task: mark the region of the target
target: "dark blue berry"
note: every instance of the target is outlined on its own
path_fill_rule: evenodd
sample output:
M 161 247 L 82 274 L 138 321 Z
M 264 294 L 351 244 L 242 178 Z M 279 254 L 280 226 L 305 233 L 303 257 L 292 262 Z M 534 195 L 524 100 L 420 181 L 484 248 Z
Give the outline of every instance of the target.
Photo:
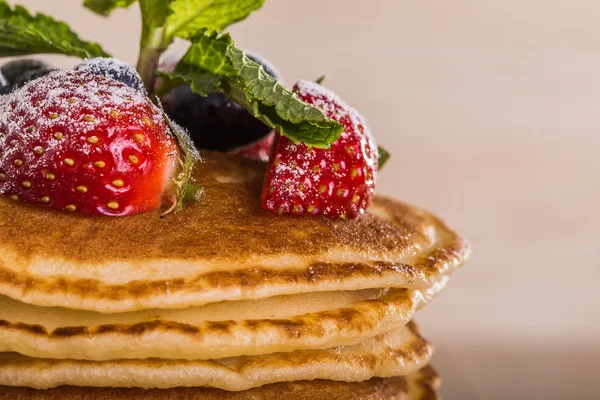
M 255 118 L 241 106 L 231 100 L 222 93 L 215 93 L 205 97 L 193 93 L 188 84 L 174 88 L 168 96 L 166 110 L 169 116 L 176 122 L 188 130 L 195 144 L 198 148 L 225 152 L 237 148 L 256 142 L 268 134 L 272 129 Z M 249 57 L 264 67 L 266 72 L 273 77 L 278 78 L 276 70 L 268 64 L 254 55 Z
M 76 67 L 75 68 L 76 71 L 88 71 L 95 75 L 103 75 L 118 81 L 147 95 L 146 89 L 139 74 L 135 69 L 124 62 L 113 58 L 99 58 L 87 59 Z
M 0 68 L 0 71 L 4 77 L 6 82 L 6 88 L 1 89 L 10 92 L 23 86 L 30 81 L 41 77 L 55 70 L 51 65 L 43 61 L 34 59 L 20 59 L 9 62 Z

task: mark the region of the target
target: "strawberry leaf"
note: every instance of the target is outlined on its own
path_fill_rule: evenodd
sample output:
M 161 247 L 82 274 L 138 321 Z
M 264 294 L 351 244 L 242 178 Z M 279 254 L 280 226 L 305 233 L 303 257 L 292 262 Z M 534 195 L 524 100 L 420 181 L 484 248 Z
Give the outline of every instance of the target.
M 84 41 L 65 24 L 43 14 L 32 15 L 24 8 L 20 6 L 11 7 L 5 0 L 0 0 L 0 56 L 14 56 L 30 54 L 52 53 L 69 55 L 83 58 L 104 57 L 110 57 L 98 44 Z
M 378 156 L 379 154 L 378 163 L 378 170 L 381 170 L 383 167 L 387 162 L 391 156 L 391 154 L 384 148 L 380 146 L 378 148 Z
M 298 96 L 286 88 L 277 80 L 266 73 L 263 67 L 247 57 L 244 52 L 236 47 L 228 34 L 222 35 L 204 30 L 193 38 L 191 47 L 180 63 L 176 67 L 173 73 L 162 74 L 169 86 L 168 79 L 190 84 L 193 91 L 201 95 L 205 96 L 218 90 L 223 92 L 246 109 L 255 117 L 293 141 L 320 148 L 328 148 L 339 136 L 344 129 L 342 125 L 324 115 L 322 111 L 315 107 L 302 101 Z
M 210 30 L 221 31 L 228 26 L 244 19 L 252 12 L 262 7 L 264 0 L 172 0 L 170 6 L 171 11 L 166 23 L 166 34 L 167 38 L 181 37 L 181 38 L 188 39 L 194 36 L 201 30 L 205 28 Z
M 84 0 L 84 6 L 94 12 L 100 15 L 105 16 L 109 16 L 112 11 L 117 8 L 127 8 L 133 4 L 136 0 Z

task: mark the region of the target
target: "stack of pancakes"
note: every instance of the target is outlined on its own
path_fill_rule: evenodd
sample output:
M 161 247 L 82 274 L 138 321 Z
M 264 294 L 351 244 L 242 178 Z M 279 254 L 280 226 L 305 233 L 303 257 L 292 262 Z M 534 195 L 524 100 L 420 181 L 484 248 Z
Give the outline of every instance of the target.
M 427 211 L 376 196 L 367 214 L 353 221 L 277 215 L 260 209 L 260 194 L 265 165 L 260 162 L 208 152 L 196 172 L 196 180 L 205 187 L 205 196 L 199 204 L 189 205 L 181 212 L 161 219 L 156 212 L 121 218 L 92 218 L 51 211 L 0 198 L 0 388 L 0 399 L 317 399 L 433 399 L 439 379 L 429 364 L 433 349 L 411 320 L 416 310 L 424 306 L 447 284 L 450 274 L 466 260 L 469 250 L 467 243 Z

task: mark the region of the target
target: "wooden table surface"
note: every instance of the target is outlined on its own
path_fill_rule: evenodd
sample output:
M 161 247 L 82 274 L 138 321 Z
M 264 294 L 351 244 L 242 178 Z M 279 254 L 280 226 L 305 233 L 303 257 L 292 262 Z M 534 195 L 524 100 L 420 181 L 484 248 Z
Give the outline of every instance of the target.
M 475 253 L 470 264 L 455 275 L 448 289 L 417 317 L 428 338 L 438 345 L 437 365 L 444 378 L 443 396 L 448 399 L 599 399 L 600 385 L 597 375 L 600 356 L 600 161 L 600 3 L 595 0 L 431 0 L 427 1 L 267 0 L 265 9 L 231 30 L 240 45 L 266 55 L 285 73 L 288 82 L 329 74 L 326 83 L 366 116 L 378 141 L 394 155 L 380 177 L 378 191 L 435 210 L 472 241 Z M 78 0 L 20 1 L 37 10 L 44 10 L 70 22 L 84 37 L 99 40 L 118 57 L 131 62 L 136 59 L 138 23 L 137 9 L 116 12 L 113 25 L 80 9 Z M 74 60 L 52 57 L 62 66 L 72 65 Z

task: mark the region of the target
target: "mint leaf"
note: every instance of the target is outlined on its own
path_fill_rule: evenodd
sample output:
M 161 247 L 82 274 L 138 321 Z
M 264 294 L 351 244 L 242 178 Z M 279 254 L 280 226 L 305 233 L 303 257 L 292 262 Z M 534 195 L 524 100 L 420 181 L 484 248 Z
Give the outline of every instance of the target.
M 234 45 L 233 41 L 228 34 L 221 35 L 214 31 L 203 30 L 200 34 L 196 35 L 192 40 L 192 44 L 182 59 L 175 68 L 175 73 L 195 69 L 199 69 L 220 76 L 235 76 L 236 72 L 227 53 L 229 48 Z
M 387 162 L 391 156 L 391 155 L 387 150 L 380 146 L 378 146 L 378 153 L 379 157 L 378 162 L 378 170 L 381 170 L 383 167 Z
M 0 56 L 14 56 L 30 54 L 51 53 L 62 54 L 84 58 L 105 57 L 110 57 L 98 44 L 84 41 L 64 23 L 55 20 L 48 16 L 39 13 L 33 16 L 24 8 L 16 5 L 13 10 L 5 0 L 0 0 Z
M 251 112 L 253 116 L 270 126 L 294 142 L 302 142 L 307 145 L 319 148 L 328 148 L 331 143 L 335 142 L 344 129 L 342 125 L 325 116 L 321 110 L 300 100 L 298 96 L 287 89 L 274 78 L 267 74 L 261 66 L 247 57 L 242 50 L 229 46 L 227 54 L 238 74 L 237 79 L 229 79 L 229 88 L 225 92 L 241 105 Z
M 254 116 L 293 141 L 320 148 L 328 148 L 339 136 L 344 129 L 342 125 L 324 115 L 322 111 L 315 107 L 302 101 L 299 97 L 265 72 L 263 67 L 250 59 L 240 49 L 236 48 L 230 36 L 205 30 L 193 37 L 191 47 L 172 73 L 161 73 L 168 86 L 185 82 L 189 84 L 194 92 L 206 96 L 218 90 L 224 93 L 247 110 Z
M 221 84 L 221 77 L 211 73 L 203 72 L 197 69 L 182 66 L 182 67 L 171 73 L 167 73 L 160 71 L 154 71 L 157 75 L 163 78 L 163 82 L 160 88 L 155 92 L 158 96 L 162 96 L 174 88 L 181 85 L 189 84 L 193 92 L 206 97 L 207 96 L 218 91 Z
M 142 34 L 140 46 L 140 54 L 137 65 L 137 69 L 146 87 L 150 89 L 154 87 L 155 81 L 154 70 L 162 54 L 173 41 L 177 37 L 188 39 L 195 36 L 204 29 L 215 30 L 221 30 L 233 23 L 246 18 L 250 13 L 263 5 L 264 0 L 139 0 L 142 14 Z M 87 0 L 85 1 L 126 2 L 133 0 Z
M 194 92 L 204 96 L 217 92 L 221 84 L 223 75 L 232 76 L 236 73 L 229 61 L 226 55 L 228 47 L 233 43 L 229 35 L 220 35 L 215 32 L 207 32 L 196 36 L 187 52 L 177 65 L 172 73 L 166 74 L 159 71 L 155 72 L 160 76 L 166 78 L 159 92 L 163 93 L 176 86 L 186 83 L 190 84 L 191 88 Z
M 252 12 L 262 7 L 264 0 L 172 0 L 170 7 L 171 13 L 167 20 L 166 33 L 167 38 L 182 37 L 180 38 L 188 39 L 196 35 L 201 29 L 206 28 L 210 30 L 221 31 L 228 26 L 234 23 L 244 19 Z
M 104 16 L 108 16 L 114 9 L 119 8 L 127 8 L 133 4 L 136 0 L 84 0 L 84 6 L 94 12 L 100 15 Z

